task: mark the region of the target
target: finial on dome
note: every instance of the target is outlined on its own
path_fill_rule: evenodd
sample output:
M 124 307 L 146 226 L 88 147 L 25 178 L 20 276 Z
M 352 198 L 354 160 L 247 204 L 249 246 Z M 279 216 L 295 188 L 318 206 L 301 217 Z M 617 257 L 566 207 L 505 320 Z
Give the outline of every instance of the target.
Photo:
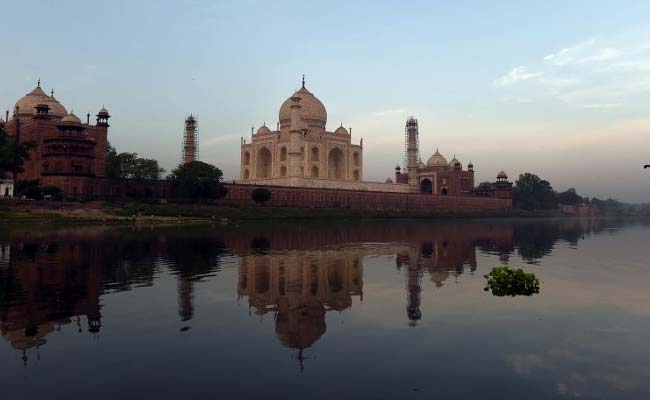
M 302 77 L 302 88 L 305 88 L 305 74 L 303 74 Z
M 49 97 L 54 97 L 54 91 L 52 87 L 51 92 L 51 96 Z
M 37 87 L 40 88 L 41 82 L 40 78 L 39 76 L 37 83 Z

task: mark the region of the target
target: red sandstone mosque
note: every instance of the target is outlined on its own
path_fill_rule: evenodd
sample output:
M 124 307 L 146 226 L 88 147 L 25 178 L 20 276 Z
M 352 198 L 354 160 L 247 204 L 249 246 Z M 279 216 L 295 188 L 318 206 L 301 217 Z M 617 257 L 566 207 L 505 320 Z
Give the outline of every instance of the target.
M 40 180 L 40 184 L 56 186 L 62 189 L 64 193 L 75 196 L 82 195 L 101 195 L 100 183 L 94 179 L 104 177 L 106 169 L 106 156 L 109 113 L 104 107 L 97 112 L 94 126 L 90 122 L 90 114 L 87 114 L 85 124 L 71 111 L 69 112 L 54 96 L 53 90 L 48 96 L 42 89 L 39 81 L 35 88 L 16 102 L 11 119 L 7 111 L 7 121 L 0 119 L 0 123 L 8 134 L 20 142 L 31 141 L 36 142 L 36 148 L 32 152 L 29 160 L 23 164 L 24 171 L 16 176 L 15 180 Z

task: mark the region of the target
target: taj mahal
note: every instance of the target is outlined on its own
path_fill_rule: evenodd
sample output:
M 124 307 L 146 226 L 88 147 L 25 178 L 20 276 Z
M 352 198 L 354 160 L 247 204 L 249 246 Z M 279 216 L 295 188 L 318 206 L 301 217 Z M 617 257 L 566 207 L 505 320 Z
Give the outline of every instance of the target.
M 285 100 L 280 107 L 276 130 L 271 130 L 265 123 L 254 133 L 252 128 L 250 141 L 241 138 L 241 154 L 240 179 L 235 183 L 246 185 L 325 189 L 355 190 L 396 193 L 417 193 L 421 194 L 467 196 L 474 194 L 474 166 L 470 161 L 465 168 L 455 156 L 450 162 L 437 150 L 424 162 L 420 159 L 418 123 L 412 116 L 406 121 L 404 135 L 404 165 L 395 167 L 394 178 L 389 178 L 384 182 L 363 181 L 363 139 L 354 145 L 351 128 L 347 130 L 342 124 L 333 131 L 327 131 L 327 111 L 322 102 L 306 88 L 303 76 L 302 87 Z M 503 170 L 496 181 L 505 182 Z

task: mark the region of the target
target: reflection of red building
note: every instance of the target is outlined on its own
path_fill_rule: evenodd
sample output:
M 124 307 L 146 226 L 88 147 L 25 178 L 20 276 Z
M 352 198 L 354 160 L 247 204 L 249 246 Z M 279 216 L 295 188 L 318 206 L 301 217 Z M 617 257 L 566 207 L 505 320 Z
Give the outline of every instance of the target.
M 92 333 L 99 332 L 101 325 L 100 303 L 101 279 L 99 268 L 88 267 L 88 257 L 81 245 L 71 246 L 43 245 L 30 243 L 14 248 L 11 261 L 6 267 L 13 276 L 16 288 L 9 296 L 18 294 L 17 300 L 10 297 L 7 304 L 0 310 L 0 332 L 16 349 L 25 350 L 45 344 L 47 335 L 61 326 L 72 323 L 74 317 L 81 330 L 80 316 L 87 316 L 87 330 Z
M 38 86 L 16 102 L 11 118 L 6 121 L 5 128 L 8 134 L 21 142 L 32 141 L 36 143 L 36 147 L 32 152 L 29 159 L 23 166 L 25 171 L 17 175 L 17 180 L 40 180 L 42 185 L 52 185 L 60 187 L 67 195 L 99 195 L 101 190 L 98 182 L 93 179 L 104 177 L 106 168 L 106 155 L 109 112 L 103 108 L 97 113 L 95 125 L 90 125 L 90 113 L 84 123 L 73 113 L 68 111 L 54 96 L 53 91 L 49 96 L 41 89 L 39 80 Z

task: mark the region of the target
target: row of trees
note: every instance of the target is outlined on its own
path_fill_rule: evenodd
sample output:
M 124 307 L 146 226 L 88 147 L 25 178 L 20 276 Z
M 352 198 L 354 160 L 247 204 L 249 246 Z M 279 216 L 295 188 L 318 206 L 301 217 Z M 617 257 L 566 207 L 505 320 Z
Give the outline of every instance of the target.
M 159 180 L 166 170 L 158 166 L 158 161 L 153 159 L 140 158 L 137 153 L 129 153 L 127 152 L 117 153 L 116 149 L 109 143 L 107 147 L 106 168 L 106 173 L 107 177 L 115 179 Z
M 604 200 L 580 196 L 573 187 L 563 192 L 558 192 L 554 190 L 550 183 L 534 174 L 528 173 L 520 174 L 513 187 L 513 207 L 525 210 L 545 210 L 556 209 L 561 205 L 569 205 L 576 206 L 583 205 L 596 207 L 601 214 L 615 214 L 646 215 L 650 214 L 650 204 L 627 204 L 611 198 Z

